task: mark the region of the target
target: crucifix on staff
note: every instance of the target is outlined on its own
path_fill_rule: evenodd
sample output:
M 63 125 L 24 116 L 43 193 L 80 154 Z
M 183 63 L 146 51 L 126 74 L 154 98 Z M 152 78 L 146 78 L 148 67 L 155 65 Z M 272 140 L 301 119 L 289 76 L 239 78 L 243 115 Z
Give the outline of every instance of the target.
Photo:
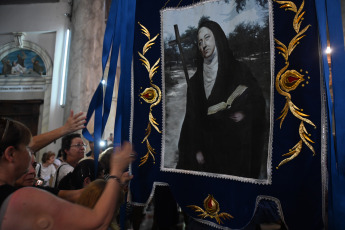
M 189 77 L 186 62 L 185 60 L 183 51 L 181 43 L 181 38 L 179 32 L 178 25 L 176 24 L 175 23 L 174 28 L 176 39 L 176 40 L 169 41 L 169 45 L 172 46 L 176 45 L 177 43 L 179 51 L 183 67 L 184 72 L 187 85 L 189 84 Z

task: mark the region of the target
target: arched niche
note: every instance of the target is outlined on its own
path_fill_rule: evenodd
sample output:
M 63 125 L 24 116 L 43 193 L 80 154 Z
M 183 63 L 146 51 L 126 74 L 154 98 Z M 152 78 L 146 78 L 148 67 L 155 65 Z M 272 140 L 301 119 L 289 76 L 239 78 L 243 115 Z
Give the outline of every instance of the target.
M 0 47 L 0 59 L 1 61 L 5 59 L 9 56 L 14 53 L 17 53 L 21 51 L 28 52 L 26 51 L 31 51 L 38 56 L 37 60 L 42 60 L 45 71 L 39 75 L 46 76 L 51 76 L 52 74 L 52 63 L 51 59 L 46 51 L 36 44 L 32 42 L 23 40 L 25 41 L 20 41 L 20 44 L 13 42 L 8 43 Z M 28 77 L 35 74 L 31 74 L 28 72 L 24 74 L 22 74 L 22 76 L 26 76 Z M 15 61 L 16 58 L 10 58 L 11 64 L 12 66 L 12 61 Z M 30 62 L 32 57 L 28 57 L 29 61 Z M 8 74 L 11 75 L 21 75 L 19 74 Z M 0 66 L 2 67 L 3 63 L 1 63 Z M 4 75 L 2 72 L 0 74 Z

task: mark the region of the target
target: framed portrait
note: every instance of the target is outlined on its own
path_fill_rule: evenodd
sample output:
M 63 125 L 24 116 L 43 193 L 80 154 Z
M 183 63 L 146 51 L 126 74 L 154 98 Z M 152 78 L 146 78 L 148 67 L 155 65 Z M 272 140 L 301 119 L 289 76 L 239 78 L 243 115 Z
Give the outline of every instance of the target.
M 273 33 L 269 23 L 272 18 L 270 14 L 268 3 L 260 5 L 255 1 L 248 1 L 246 7 L 242 9 L 232 1 L 208 1 L 181 8 L 161 10 L 161 29 L 162 65 L 164 120 L 161 170 L 167 171 L 233 179 L 243 181 L 269 183 L 271 175 L 271 159 L 273 103 Z

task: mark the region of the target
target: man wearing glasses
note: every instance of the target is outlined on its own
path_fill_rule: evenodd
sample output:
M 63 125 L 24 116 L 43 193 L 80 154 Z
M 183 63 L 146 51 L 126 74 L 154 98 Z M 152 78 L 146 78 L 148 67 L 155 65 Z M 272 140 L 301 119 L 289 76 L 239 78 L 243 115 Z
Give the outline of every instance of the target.
M 68 173 L 73 171 L 74 168 L 80 160 L 84 157 L 85 151 L 87 146 L 83 141 L 80 134 L 74 133 L 63 137 L 62 140 L 62 148 L 61 146 L 64 161 L 59 167 L 56 172 L 53 183 L 54 187 L 58 188 L 58 186 L 62 178 L 68 174 Z

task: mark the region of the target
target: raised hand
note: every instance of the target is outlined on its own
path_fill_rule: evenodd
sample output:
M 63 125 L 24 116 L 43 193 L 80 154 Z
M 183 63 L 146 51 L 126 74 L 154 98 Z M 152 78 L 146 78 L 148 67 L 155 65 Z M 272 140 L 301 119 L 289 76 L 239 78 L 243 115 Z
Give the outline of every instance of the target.
M 80 112 L 74 115 L 74 111 L 72 109 L 70 112 L 70 115 L 63 127 L 64 133 L 65 134 L 71 133 L 78 130 L 85 128 L 84 124 L 86 123 L 86 117 L 84 114 L 84 112 Z
M 124 142 L 122 146 L 118 147 L 115 148 L 115 151 L 112 156 L 110 162 L 110 175 L 114 175 L 118 177 L 119 178 L 121 178 L 123 173 L 128 167 L 130 163 L 134 160 L 136 155 L 133 150 L 132 145 L 128 142 Z

